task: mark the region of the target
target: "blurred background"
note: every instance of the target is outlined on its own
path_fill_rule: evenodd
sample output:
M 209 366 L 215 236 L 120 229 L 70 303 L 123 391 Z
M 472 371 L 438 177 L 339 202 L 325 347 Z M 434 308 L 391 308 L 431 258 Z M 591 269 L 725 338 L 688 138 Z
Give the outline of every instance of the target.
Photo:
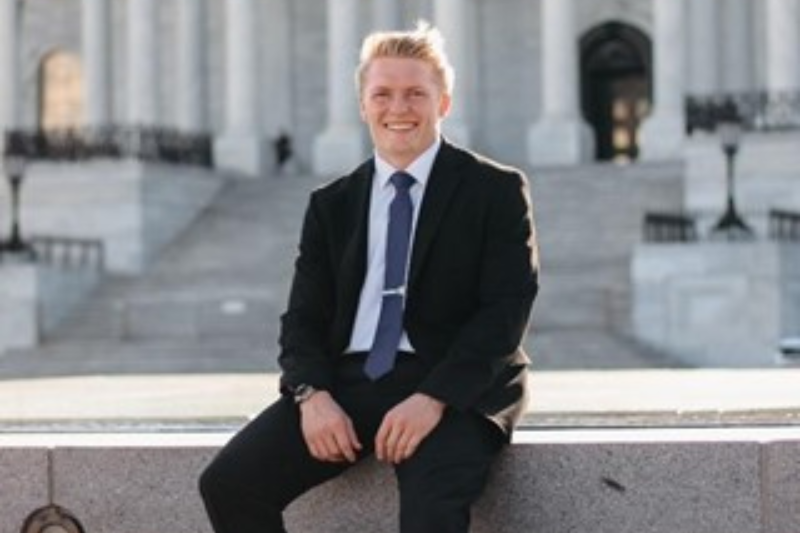
M 374 29 L 410 28 L 421 18 L 440 27 L 457 74 L 454 107 L 444 129 L 448 139 L 525 170 L 530 178 L 542 260 L 542 287 L 526 342 L 538 387 L 532 408 L 555 424 L 572 414 L 703 412 L 703 424 L 725 411 L 747 418 L 755 410 L 781 420 L 795 419 L 800 343 L 800 0 L 167 0 L 0 0 L 0 123 L 4 171 L 0 185 L 0 393 L 6 425 L 22 420 L 170 418 L 215 420 L 244 415 L 274 393 L 279 316 L 285 304 L 302 214 L 311 189 L 355 167 L 371 150 L 359 117 L 352 78 L 362 37 Z

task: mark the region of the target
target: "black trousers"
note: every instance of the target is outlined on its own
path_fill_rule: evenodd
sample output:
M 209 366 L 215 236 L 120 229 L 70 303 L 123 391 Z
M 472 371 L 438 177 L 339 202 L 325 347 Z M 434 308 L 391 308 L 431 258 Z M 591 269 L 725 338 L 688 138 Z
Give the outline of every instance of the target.
M 286 533 L 281 513 L 296 498 L 308 490 L 344 472 L 351 464 L 321 462 L 311 457 L 302 435 L 298 408 L 290 398 L 281 398 L 241 430 L 219 453 L 200 476 L 200 490 L 215 533 Z M 395 467 L 400 495 L 400 529 L 402 533 L 468 533 L 471 506 L 482 492 L 492 463 L 506 441 L 499 427 L 475 413 L 461 412 L 447 408 L 441 422 L 425 440 L 413 456 Z M 424 375 L 424 370 L 413 355 L 401 355 L 393 372 L 373 383 L 363 375 L 363 356 L 345 355 L 339 368 L 337 385 L 332 394 L 352 419 L 363 448 L 360 459 L 372 455 L 375 436 L 385 413 L 412 393 Z

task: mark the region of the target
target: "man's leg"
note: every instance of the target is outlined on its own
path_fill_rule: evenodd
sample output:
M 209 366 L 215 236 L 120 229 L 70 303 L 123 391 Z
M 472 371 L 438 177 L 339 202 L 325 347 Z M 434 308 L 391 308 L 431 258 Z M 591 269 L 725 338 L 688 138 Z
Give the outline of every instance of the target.
M 400 521 L 402 533 L 468 533 L 471 507 L 483 491 L 492 463 L 505 443 L 501 430 L 477 414 L 458 412 L 449 408 L 438 427 L 430 434 L 412 457 L 396 467 L 400 490 Z
M 311 488 L 339 474 L 347 468 L 347 464 L 322 463 L 310 456 L 300 429 L 298 409 L 289 398 L 282 398 L 266 410 L 238 433 L 221 451 L 201 475 L 200 488 L 215 533 L 285 533 L 282 512 L 289 503 Z

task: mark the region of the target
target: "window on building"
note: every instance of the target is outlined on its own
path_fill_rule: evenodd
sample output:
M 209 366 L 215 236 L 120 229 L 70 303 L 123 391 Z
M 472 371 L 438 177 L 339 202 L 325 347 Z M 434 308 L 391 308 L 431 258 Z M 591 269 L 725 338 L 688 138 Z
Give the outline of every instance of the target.
M 83 109 L 83 76 L 81 60 L 76 54 L 61 50 L 57 50 L 47 55 L 42 61 L 40 68 L 39 86 L 40 90 L 40 128 L 47 130 L 76 128 L 82 125 Z

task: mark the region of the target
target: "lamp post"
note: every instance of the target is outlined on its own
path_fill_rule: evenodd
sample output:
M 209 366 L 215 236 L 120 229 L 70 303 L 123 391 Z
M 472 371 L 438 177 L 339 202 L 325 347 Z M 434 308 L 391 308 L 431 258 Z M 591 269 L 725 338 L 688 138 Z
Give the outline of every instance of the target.
M 721 146 L 726 159 L 726 173 L 727 195 L 726 210 L 711 230 L 715 234 L 724 235 L 729 240 L 753 238 L 753 231 L 738 213 L 735 203 L 735 159 L 738 152 L 741 136 L 741 126 L 739 122 L 730 120 L 718 123 L 717 130 L 720 136 Z
M 21 156 L 6 153 L 4 157 L 4 167 L 9 185 L 11 197 L 11 230 L 9 239 L 0 244 L 0 257 L 7 254 L 17 256 L 17 257 L 31 260 L 35 259 L 35 252 L 31 245 L 27 243 L 23 240 L 20 226 L 20 191 L 24 175 L 26 160 Z

